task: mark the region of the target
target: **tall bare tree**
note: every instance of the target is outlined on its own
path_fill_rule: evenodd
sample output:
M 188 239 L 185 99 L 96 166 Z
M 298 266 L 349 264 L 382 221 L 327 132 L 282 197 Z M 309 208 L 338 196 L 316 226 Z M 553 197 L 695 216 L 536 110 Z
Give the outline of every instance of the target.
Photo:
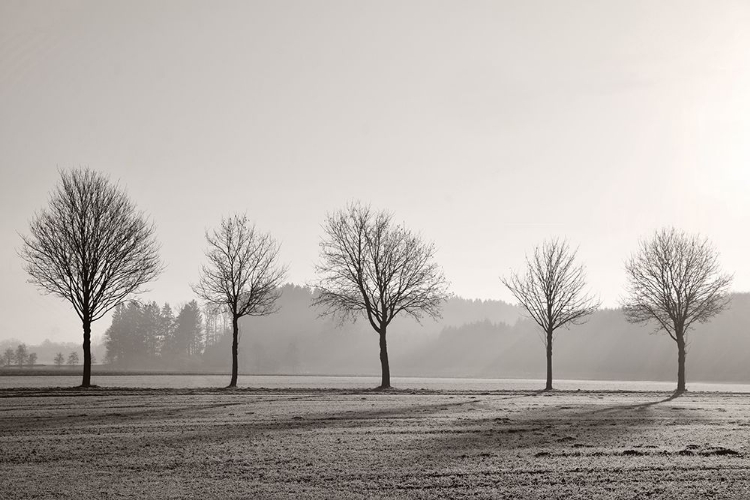
M 684 392 L 686 383 L 685 366 L 688 342 L 687 333 L 694 324 L 706 322 L 725 308 L 730 300 L 728 293 L 732 279 L 731 275 L 722 273 L 718 261 L 718 254 L 707 239 L 672 228 L 658 230 L 652 238 L 641 242 L 639 250 L 626 261 L 625 267 L 628 280 L 627 297 L 622 304 L 627 320 L 633 323 L 655 323 L 657 332 L 663 330 L 676 342 L 678 350 L 678 374 L 677 393 Z
M 92 324 L 162 272 L 153 225 L 137 210 L 124 191 L 102 174 L 88 169 L 75 169 L 70 171 L 62 171 L 60 183 L 51 194 L 48 207 L 35 215 L 30 224 L 30 235 L 22 236 L 23 246 L 20 255 L 25 262 L 25 269 L 31 277 L 29 281 L 48 293 L 59 296 L 72 304 L 83 324 L 83 348 L 84 358 L 82 387 L 90 387 L 91 365 L 90 338 Z
M 231 314 L 233 339 L 232 346 L 232 374 L 229 387 L 236 387 L 238 372 L 239 319 L 244 316 L 262 316 L 271 314 L 277 311 L 275 304 L 281 293 L 280 288 L 286 274 L 286 267 L 277 263 L 280 246 L 269 234 L 258 231 L 255 226 L 249 222 L 246 215 L 234 215 L 222 219 L 220 227 L 210 232 L 206 232 L 208 265 L 203 266 L 198 284 L 193 286 L 194 292 L 206 302 L 219 306 L 225 306 Z
M 558 328 L 582 323 L 600 306 L 600 301 L 584 291 L 586 285 L 584 267 L 575 263 L 577 251 L 571 250 L 566 240 L 552 239 L 544 242 L 535 248 L 532 258 L 527 257 L 526 270 L 522 273 L 512 273 L 508 278 L 501 278 L 502 283 L 506 286 L 544 333 L 542 339 L 546 348 L 547 374 L 545 390 L 552 390 L 552 360 L 554 333 Z
M 392 214 L 383 211 L 377 212 L 360 203 L 351 203 L 346 208 L 328 215 L 324 227 L 324 235 L 320 244 L 320 263 L 315 266 L 319 279 L 313 286 L 318 293 L 312 304 L 322 308 L 323 314 L 336 316 L 342 321 L 364 316 L 379 336 L 380 356 L 382 373 L 381 388 L 390 388 L 390 371 L 387 349 L 387 327 L 398 314 L 403 313 L 419 321 L 424 315 L 439 317 L 441 305 L 449 296 L 447 289 L 448 285 L 440 268 L 434 261 L 435 247 L 401 225 L 394 224 Z

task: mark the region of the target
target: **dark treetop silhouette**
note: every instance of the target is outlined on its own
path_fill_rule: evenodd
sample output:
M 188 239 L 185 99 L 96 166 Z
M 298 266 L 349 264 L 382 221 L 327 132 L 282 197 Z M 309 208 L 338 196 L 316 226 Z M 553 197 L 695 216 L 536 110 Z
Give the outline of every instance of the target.
M 222 219 L 220 227 L 212 232 L 206 232 L 206 239 L 209 245 L 206 255 L 209 262 L 208 266 L 203 266 L 198 284 L 193 286 L 195 293 L 209 303 L 227 308 L 232 316 L 232 374 L 229 387 L 236 387 L 238 372 L 238 353 L 239 329 L 238 320 L 243 316 L 264 316 L 276 311 L 275 303 L 280 295 L 280 287 L 286 274 L 286 267 L 278 265 L 279 244 L 268 234 L 259 232 L 248 220 L 246 215 L 234 215 Z
M 83 387 L 90 387 L 91 365 L 90 339 L 91 324 L 156 277 L 162 270 L 152 224 L 135 207 L 122 189 L 111 183 L 107 177 L 89 169 L 76 169 L 62 172 L 60 182 L 51 195 L 48 207 L 36 214 L 30 223 L 30 236 L 22 236 L 23 244 L 20 255 L 25 262 L 25 269 L 31 277 L 29 281 L 48 293 L 59 296 L 71 303 L 83 323 Z
M 381 388 L 390 388 L 390 372 L 386 340 L 387 328 L 395 316 L 403 312 L 419 321 L 424 314 L 439 318 L 441 304 L 448 298 L 447 283 L 439 266 L 434 262 L 435 244 L 423 242 L 419 236 L 392 222 L 392 214 L 383 211 L 375 212 L 369 207 L 357 202 L 349 204 L 346 208 L 328 215 L 323 227 L 324 235 L 320 244 L 320 262 L 315 266 L 319 279 L 313 286 L 319 292 L 312 305 L 322 307 L 323 315 L 337 316 L 342 321 L 364 315 L 379 336 L 380 356 L 382 373 Z
M 500 279 L 544 332 L 543 341 L 546 347 L 547 369 L 546 390 L 552 390 L 552 353 L 554 332 L 560 327 L 584 322 L 600 305 L 598 300 L 584 293 L 585 283 L 584 267 L 575 264 L 576 251 L 571 250 L 567 242 L 556 238 L 536 247 L 532 259 L 527 258 L 527 266 L 524 274 L 512 273 L 509 278 Z
M 678 345 L 678 379 L 677 392 L 685 392 L 685 363 L 687 348 L 687 332 L 693 324 L 706 322 L 725 308 L 729 302 L 728 290 L 733 276 L 721 272 L 718 262 L 718 255 L 708 240 L 697 235 L 691 235 L 673 228 L 658 230 L 651 239 L 642 241 L 639 249 L 625 264 L 628 281 L 628 297 L 622 304 L 627 320 L 633 323 L 656 322 L 657 331 L 664 330 Z

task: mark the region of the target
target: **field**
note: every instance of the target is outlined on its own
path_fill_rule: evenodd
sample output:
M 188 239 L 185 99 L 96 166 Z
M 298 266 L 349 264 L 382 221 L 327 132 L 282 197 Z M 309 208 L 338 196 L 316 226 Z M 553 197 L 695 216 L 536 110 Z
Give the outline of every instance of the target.
M 572 392 L 472 392 L 305 390 L 249 390 L 17 389 L 0 391 L 0 498 L 518 498 L 531 499 L 750 498 L 750 395 L 691 392 L 673 400 L 666 393 Z

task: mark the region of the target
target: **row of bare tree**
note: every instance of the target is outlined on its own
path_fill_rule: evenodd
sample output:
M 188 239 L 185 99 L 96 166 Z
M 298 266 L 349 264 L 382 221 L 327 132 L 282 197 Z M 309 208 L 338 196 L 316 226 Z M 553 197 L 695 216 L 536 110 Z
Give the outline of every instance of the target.
M 628 286 L 626 297 L 621 304 L 627 320 L 633 323 L 654 323 L 657 331 L 663 330 L 676 342 L 678 349 L 678 378 L 677 393 L 685 390 L 685 362 L 687 351 L 687 334 L 693 324 L 706 322 L 728 305 L 732 276 L 721 272 L 718 262 L 718 255 L 707 239 L 672 228 L 659 230 L 649 239 L 642 241 L 638 250 L 625 263 Z M 547 360 L 546 390 L 552 390 L 552 357 L 554 334 L 559 328 L 581 323 L 600 306 L 600 301 L 585 290 L 586 285 L 584 267 L 576 262 L 576 250 L 572 250 L 565 240 L 552 239 L 535 248 L 522 273 L 514 273 L 501 280 L 542 330 Z
M 49 207 L 34 216 L 20 253 L 33 284 L 70 302 L 83 322 L 84 354 L 83 388 L 91 385 L 90 325 L 162 272 L 153 225 L 137 210 L 125 193 L 105 176 L 86 168 L 61 172 L 61 181 L 50 197 Z M 380 388 L 391 387 L 387 345 L 387 329 L 397 315 L 407 315 L 419 320 L 425 316 L 438 317 L 443 303 L 450 295 L 444 273 L 435 261 L 435 246 L 393 219 L 392 214 L 355 202 L 326 216 L 320 247 L 320 260 L 316 266 L 317 280 L 310 284 L 318 292 L 312 304 L 325 314 L 343 321 L 364 317 L 378 335 L 382 376 Z M 693 324 L 706 321 L 726 306 L 731 277 L 720 271 L 715 250 L 706 239 L 668 228 L 645 240 L 625 265 L 629 281 L 628 297 L 623 305 L 628 320 L 639 323 L 652 322 L 678 342 L 678 392 L 685 389 L 686 334 Z M 232 373 L 229 387 L 236 387 L 238 372 L 239 319 L 244 316 L 261 316 L 274 313 L 287 268 L 279 262 L 280 245 L 270 234 L 259 231 L 243 214 L 223 218 L 218 228 L 207 232 L 207 261 L 193 290 L 203 300 L 226 311 L 232 318 Z M 547 360 L 547 389 L 552 389 L 552 351 L 554 335 L 559 328 L 583 322 L 599 305 L 599 300 L 587 292 L 584 269 L 566 241 L 555 239 L 538 246 L 527 260 L 526 269 L 501 280 L 544 332 Z

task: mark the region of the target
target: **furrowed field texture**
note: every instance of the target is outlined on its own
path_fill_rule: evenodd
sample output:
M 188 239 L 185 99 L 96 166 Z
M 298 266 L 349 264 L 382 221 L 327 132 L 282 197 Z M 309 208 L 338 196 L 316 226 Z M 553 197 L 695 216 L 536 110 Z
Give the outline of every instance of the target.
M 17 389 L 0 391 L 0 490 L 3 498 L 401 498 L 405 499 L 436 498 L 619 499 L 750 498 L 750 399 L 746 394 L 690 393 L 672 399 L 668 393 L 618 392 L 498 392 L 295 390 L 259 390 Z

